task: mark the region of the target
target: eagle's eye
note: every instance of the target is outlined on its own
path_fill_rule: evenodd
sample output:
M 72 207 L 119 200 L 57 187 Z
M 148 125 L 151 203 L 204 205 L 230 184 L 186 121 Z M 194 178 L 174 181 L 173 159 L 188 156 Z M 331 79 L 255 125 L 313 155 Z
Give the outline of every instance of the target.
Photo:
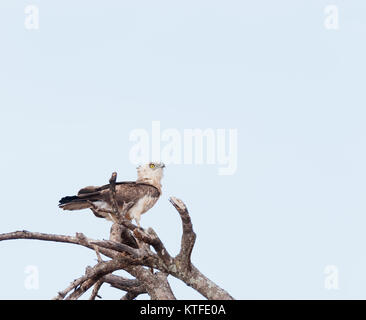
M 152 163 L 149 165 L 151 169 L 154 169 L 155 168 L 155 164 Z

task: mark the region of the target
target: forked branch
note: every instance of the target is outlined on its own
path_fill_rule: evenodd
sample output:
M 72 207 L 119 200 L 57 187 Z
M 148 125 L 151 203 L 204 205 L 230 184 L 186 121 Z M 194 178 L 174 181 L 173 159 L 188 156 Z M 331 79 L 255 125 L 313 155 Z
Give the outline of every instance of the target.
M 87 238 L 84 234 L 78 233 L 74 236 L 59 235 L 25 231 L 26 230 L 0 234 L 0 241 L 15 239 L 31 239 L 69 243 L 83 246 L 95 251 L 98 257 L 98 263 L 93 267 L 88 267 L 84 275 L 74 281 L 57 295 L 54 299 L 78 299 L 87 291 L 93 287 L 90 300 L 99 297 L 98 292 L 103 283 L 107 283 L 114 287 L 126 292 L 122 300 L 135 299 L 139 294 L 148 293 L 152 299 L 176 299 L 167 279 L 169 275 L 176 277 L 199 292 L 208 299 L 233 299 L 233 297 L 201 273 L 191 262 L 192 251 L 195 243 L 196 237 L 188 210 L 185 204 L 173 196 L 169 200 L 178 212 L 182 222 L 182 228 L 181 247 L 179 252 L 176 256 L 172 257 L 157 234 L 152 228 L 142 229 L 125 218 L 127 212 L 134 203 L 126 203 L 119 209 L 116 197 L 116 181 L 117 175 L 114 171 L 110 179 L 110 197 L 112 205 L 112 210 L 101 209 L 91 205 L 91 209 L 96 213 L 103 216 L 107 213 L 114 222 L 110 231 L 109 240 L 96 240 Z M 118 270 L 123 270 L 129 273 L 134 279 L 128 279 L 112 273 Z M 99 254 L 103 255 L 111 260 L 103 261 Z

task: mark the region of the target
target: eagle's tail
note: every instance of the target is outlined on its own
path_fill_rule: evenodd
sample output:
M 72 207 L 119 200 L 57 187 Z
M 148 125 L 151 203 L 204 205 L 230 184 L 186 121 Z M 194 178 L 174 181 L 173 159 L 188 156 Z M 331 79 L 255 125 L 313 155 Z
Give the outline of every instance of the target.
M 77 210 L 90 208 L 92 207 L 90 203 L 87 201 L 90 200 L 85 198 L 81 198 L 78 196 L 65 196 L 67 197 L 63 197 L 59 202 L 59 207 L 63 209 L 64 210 Z

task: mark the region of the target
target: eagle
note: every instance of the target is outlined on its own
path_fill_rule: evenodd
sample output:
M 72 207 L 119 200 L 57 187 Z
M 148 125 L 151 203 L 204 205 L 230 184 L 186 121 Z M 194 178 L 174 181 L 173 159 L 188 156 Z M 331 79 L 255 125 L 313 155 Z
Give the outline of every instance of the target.
M 152 162 L 137 167 L 137 181 L 116 182 L 115 188 L 116 194 L 115 198 L 120 211 L 126 203 L 129 208 L 125 215 L 125 219 L 134 220 L 140 228 L 140 223 L 141 215 L 146 212 L 155 205 L 162 193 L 162 187 L 161 182 L 163 175 L 164 164 L 160 162 Z M 59 207 L 65 210 L 70 210 L 91 209 L 95 216 L 113 221 L 113 219 L 108 212 L 112 212 L 113 208 L 110 195 L 110 184 L 99 186 L 89 186 L 81 189 L 77 195 L 63 197 L 59 202 Z

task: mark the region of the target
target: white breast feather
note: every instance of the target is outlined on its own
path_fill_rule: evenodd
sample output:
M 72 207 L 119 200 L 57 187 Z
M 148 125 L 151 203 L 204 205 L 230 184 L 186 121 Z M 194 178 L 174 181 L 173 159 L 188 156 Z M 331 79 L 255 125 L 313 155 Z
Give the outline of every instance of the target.
M 141 214 L 145 213 L 148 210 L 156 203 L 157 199 L 157 197 L 153 197 L 146 195 L 145 196 L 138 200 L 138 202 L 131 208 L 129 212 L 129 217 L 130 215 L 131 219 L 139 219 Z
M 138 200 L 138 202 L 129 210 L 128 214 L 131 219 L 135 219 L 136 221 L 140 221 L 140 216 L 151 208 L 153 207 L 153 206 L 156 202 L 158 198 L 156 197 L 152 197 L 148 195 L 145 195 L 145 196 Z M 111 206 L 107 203 L 103 201 L 97 201 L 93 203 L 96 205 L 98 209 L 107 210 L 111 211 L 112 210 Z M 112 220 L 107 213 L 106 215 L 105 213 L 105 218 L 109 220 Z

